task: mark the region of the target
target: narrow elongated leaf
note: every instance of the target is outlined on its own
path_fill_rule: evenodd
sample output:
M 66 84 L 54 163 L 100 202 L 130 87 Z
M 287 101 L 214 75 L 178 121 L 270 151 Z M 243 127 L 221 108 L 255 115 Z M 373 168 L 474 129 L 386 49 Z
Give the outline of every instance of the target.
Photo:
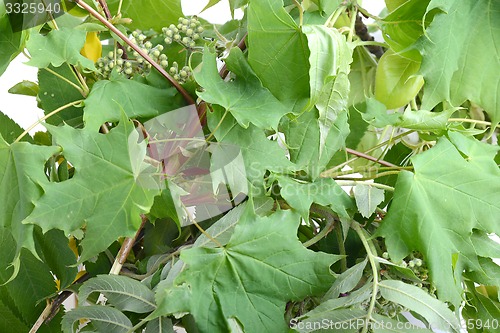
M 115 80 L 102 80 L 97 82 L 93 87 L 91 92 L 85 102 L 84 116 L 83 117 L 86 127 L 93 130 L 97 130 L 104 122 L 108 121 L 113 122 L 121 119 L 121 108 L 129 118 L 146 117 L 150 118 L 161 114 L 181 106 L 173 98 L 175 92 L 175 88 L 161 89 L 157 88 L 141 83 L 123 78 L 119 78 Z M 115 96 L 121 96 L 118 100 Z
M 238 48 L 233 48 L 230 54 L 225 60 L 229 70 L 236 75 L 235 79 L 225 83 L 219 75 L 216 62 L 216 56 L 207 49 L 205 49 L 203 60 L 203 65 L 201 71 L 195 74 L 196 81 L 204 88 L 204 91 L 198 94 L 202 99 L 209 103 L 214 103 L 222 106 L 231 113 L 241 126 L 247 128 L 250 122 L 256 126 L 265 129 L 270 128 L 277 129 L 279 121 L 285 114 L 291 112 L 288 108 L 274 97 L 269 90 L 263 87 L 259 79 L 255 74 L 245 59 L 242 51 Z
M 351 308 L 352 309 L 364 302 L 369 301 L 373 287 L 372 283 L 369 281 L 360 288 L 346 295 L 340 297 L 336 296 L 326 299 L 324 297 L 322 303 L 310 311 L 298 318 L 304 323 L 312 323 L 320 321 L 323 319 L 335 318 L 338 310 L 344 308 Z M 327 293 L 326 297 L 328 297 Z M 366 311 L 364 311 L 365 315 Z
M 92 325 L 96 328 L 98 332 L 125 333 L 132 329 L 132 323 L 124 314 L 115 308 L 104 306 L 81 306 L 66 313 L 63 318 L 62 325 L 63 331 L 66 333 L 76 333 L 82 319 L 91 321 Z
M 250 2 L 248 9 L 248 26 L 249 62 L 257 75 L 261 80 L 264 86 L 270 90 L 280 101 L 299 111 L 306 105 L 309 95 L 309 52 L 306 38 L 293 19 L 284 9 L 282 0 L 255 0 Z
M 63 147 L 65 156 L 75 167 L 77 171 L 72 179 L 59 183 L 45 184 L 43 197 L 36 202 L 34 212 L 23 222 L 40 225 L 44 231 L 55 229 L 63 229 L 67 235 L 84 226 L 86 227 L 85 237 L 81 244 L 84 248 L 79 261 L 83 261 L 105 250 L 117 237 L 132 236 L 141 224 L 140 214 L 148 212 L 153 203 L 153 199 L 159 192 L 158 186 L 147 173 L 147 165 L 143 162 L 146 152 L 145 142 L 137 144 L 138 134 L 131 123 L 123 119 L 118 126 L 105 135 L 85 130 L 74 129 L 68 126 L 56 127 L 48 127 L 55 141 Z M 55 211 L 52 207 L 59 207 Z
M 424 153 L 412 158 L 415 173 L 403 172 L 399 174 L 393 202 L 384 221 L 378 231 L 378 235 L 385 236 L 389 254 L 393 260 L 398 261 L 405 257 L 412 250 L 417 250 L 423 253 L 430 268 L 430 274 L 437 287 L 440 299 L 452 301 L 456 304 L 460 302 L 460 294 L 461 288 L 453 278 L 452 265 L 452 256 L 457 253 L 469 266 L 479 269 L 477 258 L 470 236 L 474 228 L 488 232 L 500 233 L 498 218 L 500 211 L 500 172 L 493 159 L 498 149 L 450 131 L 448 139 L 444 137 L 439 140 L 436 146 Z
M 487 0 L 470 1 L 455 1 L 433 0 L 428 6 L 427 13 L 437 8 L 445 12 L 436 15 L 433 21 L 427 30 L 426 37 L 421 40 L 419 47 L 423 56 L 421 72 L 426 82 L 423 99 L 423 108 L 430 109 L 442 101 L 449 101 L 455 106 L 460 106 L 464 101 L 468 100 L 483 107 L 494 123 L 500 122 L 500 78 L 497 74 L 500 70 L 500 36 L 497 32 L 500 28 L 500 2 Z
M 41 68 L 45 68 L 51 65 L 58 67 L 66 62 L 73 65 L 81 65 L 90 69 L 95 70 L 94 63 L 79 53 L 85 42 L 86 36 L 86 32 L 82 30 L 71 29 L 67 28 L 62 28 L 59 30 L 53 30 L 45 36 L 37 33 L 32 34 L 26 46 L 32 58 L 26 63 L 30 65 Z
M 143 284 L 138 281 L 125 276 L 114 275 L 100 275 L 85 282 L 79 290 L 79 299 L 81 303 L 85 302 L 91 293 L 102 293 L 112 305 L 121 311 L 128 311 L 138 313 L 144 313 L 153 311 L 156 307 L 154 301 L 154 293 Z
M 244 330 L 250 332 L 286 332 L 287 326 L 283 319 L 284 306 L 288 300 L 299 300 L 308 295 L 313 295 L 324 291 L 333 279 L 328 267 L 340 257 L 321 253 L 316 253 L 305 249 L 297 238 L 296 233 L 300 220 L 299 216 L 289 211 L 279 211 L 268 217 L 257 217 L 248 208 L 241 218 L 228 244 L 222 248 L 209 248 L 199 247 L 181 252 L 181 259 L 189 266 L 176 280 L 173 289 L 159 290 L 157 294 L 158 308 L 155 315 L 163 315 L 180 312 L 189 311 L 194 317 L 200 332 L 228 331 L 227 318 L 236 318 L 242 325 Z
M 435 328 L 443 330 L 451 330 L 455 332 L 460 332 L 460 323 L 458 319 L 448 307 L 446 304 L 434 298 L 416 286 L 407 284 L 401 281 L 391 280 L 385 280 L 380 282 L 379 286 L 382 297 L 390 301 L 400 304 L 413 311 L 419 314 L 423 317 Z
M 338 297 L 341 293 L 345 293 L 350 291 L 356 287 L 361 279 L 363 274 L 364 269 L 367 263 L 367 258 L 361 262 L 355 265 L 344 272 L 337 277 L 334 283 L 330 289 L 325 295 L 322 299 L 334 299 Z
M 23 80 L 23 81 L 18 83 L 12 87 L 8 90 L 9 93 L 14 94 L 29 96 L 37 96 L 38 92 L 39 92 L 39 88 L 38 84 L 35 83 L 27 80 Z
M 310 53 L 309 59 L 310 65 L 309 75 L 310 77 L 310 94 L 311 104 L 316 105 L 319 112 L 319 116 L 320 140 L 319 144 L 320 150 L 320 158 L 323 153 L 328 135 L 335 123 L 340 113 L 347 112 L 349 90 L 350 84 L 348 77 L 352 60 L 352 49 L 346 41 L 345 37 L 336 30 L 328 28 L 322 25 L 307 25 L 302 28 L 307 37 Z

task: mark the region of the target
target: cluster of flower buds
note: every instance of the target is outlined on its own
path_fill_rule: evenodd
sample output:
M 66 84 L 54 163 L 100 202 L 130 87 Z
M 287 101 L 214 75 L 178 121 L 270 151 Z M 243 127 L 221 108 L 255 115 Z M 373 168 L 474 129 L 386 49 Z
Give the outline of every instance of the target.
M 196 45 L 196 41 L 201 38 L 201 34 L 204 30 L 200 21 L 194 16 L 190 18 L 179 18 L 177 26 L 172 23 L 169 27 L 165 27 L 161 30 L 165 36 L 165 44 L 171 44 L 175 42 L 182 44 L 185 48 L 194 48 Z
M 192 76 L 192 72 L 189 66 L 185 66 L 180 69 L 179 70 L 179 66 L 177 62 L 173 62 L 172 67 L 169 68 L 169 74 L 177 81 L 182 84 L 186 83 L 188 79 Z
M 116 68 L 116 72 L 126 76 L 128 78 L 132 78 L 135 74 L 144 75 L 149 73 L 151 69 L 152 65 L 142 57 L 140 53 L 128 46 L 127 51 L 128 59 L 122 59 L 123 53 L 123 49 L 117 49 L 116 54 L 112 50 L 105 56 L 101 58 L 96 62 L 99 69 L 99 74 L 102 78 L 106 79 L 110 77 L 112 71 Z M 167 69 L 169 65 L 167 55 L 162 53 L 164 49 L 162 44 L 154 45 L 148 40 L 147 36 L 138 31 L 134 31 L 130 36 L 130 40 L 140 48 L 141 50 L 164 68 Z

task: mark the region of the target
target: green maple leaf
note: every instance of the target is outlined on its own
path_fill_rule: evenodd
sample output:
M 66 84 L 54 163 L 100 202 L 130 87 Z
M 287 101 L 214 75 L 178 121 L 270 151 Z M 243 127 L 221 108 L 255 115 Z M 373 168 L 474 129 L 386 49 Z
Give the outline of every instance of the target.
M 41 68 L 47 68 L 51 63 L 54 67 L 58 67 L 66 62 L 69 64 L 76 65 L 80 64 L 86 68 L 95 70 L 94 63 L 80 54 L 80 52 L 86 40 L 86 32 L 82 30 L 71 29 L 67 28 L 62 28 L 59 30 L 53 30 L 45 36 L 37 33 L 31 34 L 26 46 L 32 58 L 26 64 Z
M 448 138 L 442 137 L 434 147 L 426 152 L 411 158 L 416 172 L 403 171 L 399 175 L 394 195 L 394 200 L 377 234 L 385 237 L 389 255 L 397 262 L 416 249 L 424 254 L 430 268 L 431 279 L 436 283 L 440 299 L 452 301 L 456 304 L 460 302 L 461 282 L 454 279 L 453 266 L 453 257 L 458 254 L 468 268 L 480 270 L 475 249 L 471 239 L 473 229 L 500 234 L 500 225 L 497 220 L 500 215 L 500 170 L 493 159 L 499 148 L 484 144 L 451 131 Z
M 305 249 L 297 237 L 297 229 L 300 223 L 300 216 L 290 211 L 279 211 L 268 217 L 259 217 L 254 214 L 252 208 L 246 210 L 240 219 L 228 244 L 221 248 L 198 247 L 181 252 L 181 258 L 189 267 L 175 280 L 173 288 L 157 291 L 158 310 L 153 315 L 162 315 L 188 311 L 193 315 L 200 332 L 212 332 L 229 331 L 228 321 L 237 320 L 247 332 L 287 332 L 287 326 L 283 318 L 286 302 L 291 300 L 298 301 L 309 295 L 317 295 L 326 291 L 330 286 L 334 279 L 328 267 L 341 257 Z
M 149 212 L 154 198 L 159 192 L 158 188 L 147 173 L 146 165 L 143 161 L 146 153 L 145 142 L 137 144 L 138 134 L 131 123 L 122 119 L 119 125 L 106 135 L 72 128 L 68 126 L 56 127 L 46 125 L 57 144 L 63 146 L 63 154 L 76 169 L 74 177 L 64 182 L 41 185 L 45 193 L 35 204 L 35 208 L 25 222 L 40 225 L 44 231 L 52 229 L 62 229 L 67 234 L 85 226 L 86 232 L 82 244 L 83 250 L 80 260 L 84 261 L 104 250 L 119 237 L 128 237 L 133 235 L 141 224 L 140 214 Z
M 426 34 L 421 40 L 419 47 L 423 56 L 421 71 L 426 82 L 423 99 L 423 109 L 430 109 L 442 101 L 449 101 L 455 106 L 460 106 L 464 101 L 469 100 L 483 107 L 494 123 L 500 122 L 500 78 L 498 74 L 500 70 L 500 37 L 498 33 L 500 26 L 500 2 L 488 0 L 466 1 L 455 1 L 433 0 L 429 5 L 427 13 L 437 8 L 441 9 L 446 12 L 436 15 Z
M 281 118 L 290 111 L 286 106 L 279 101 L 272 95 L 270 91 L 263 87 L 261 82 L 245 59 L 242 51 L 238 48 L 234 48 L 228 57 L 225 61 L 229 70 L 237 76 L 235 79 L 229 82 L 225 82 L 219 75 L 216 62 L 216 55 L 205 49 L 203 60 L 203 65 L 201 71 L 195 74 L 196 81 L 205 89 L 198 95 L 204 100 L 209 103 L 213 103 L 221 105 L 231 113 L 241 126 L 246 127 L 251 123 L 260 128 L 271 128 L 276 129 Z
M 33 226 L 21 223 L 32 211 L 34 207 L 33 202 L 40 198 L 43 192 L 40 186 L 47 185 L 49 183 L 44 171 L 44 164 L 52 155 L 58 152 L 58 147 L 52 147 L 36 146 L 24 142 L 14 143 L 10 145 L 0 136 L 0 201 L 2 204 L 2 209 L 0 209 L 0 228 L 10 228 L 17 245 L 16 255 L 19 255 L 21 248 L 24 247 L 30 250 L 34 254 L 36 254 L 33 236 Z

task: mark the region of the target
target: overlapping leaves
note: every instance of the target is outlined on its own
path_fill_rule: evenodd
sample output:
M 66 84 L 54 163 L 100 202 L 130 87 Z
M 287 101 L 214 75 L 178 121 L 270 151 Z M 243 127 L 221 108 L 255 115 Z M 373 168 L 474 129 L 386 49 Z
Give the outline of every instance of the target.
M 419 250 L 428 259 L 432 280 L 436 283 L 440 299 L 452 301 L 456 304 L 460 302 L 460 281 L 454 280 L 454 270 L 453 257 L 457 255 L 472 269 L 479 269 L 475 251 L 470 237 L 474 228 L 499 234 L 500 228 L 497 218 L 500 214 L 500 171 L 493 159 L 498 149 L 465 137 L 456 133 L 449 133 L 449 138 L 442 137 L 431 150 L 412 158 L 415 173 L 404 171 L 399 175 L 393 202 L 377 234 L 385 237 L 389 253 L 394 260 L 400 260 L 413 250 Z
M 333 255 L 312 252 L 304 248 L 297 238 L 296 233 L 300 220 L 299 216 L 289 211 L 277 212 L 268 217 L 258 217 L 248 209 L 240 219 L 228 244 L 223 247 L 214 248 L 198 247 L 182 252 L 181 258 L 189 267 L 176 279 L 173 287 L 159 292 L 157 296 L 158 308 L 157 315 L 171 314 L 188 311 L 193 315 L 200 331 L 205 332 L 223 331 L 229 330 L 228 321 L 232 318 L 237 320 L 247 332 L 287 332 L 287 326 L 283 319 L 283 313 L 287 300 L 300 300 L 306 296 L 324 292 L 333 279 L 328 267 L 339 258 Z
M 24 223 L 39 224 L 44 230 L 63 229 L 67 235 L 85 226 L 86 232 L 82 242 L 83 250 L 80 260 L 83 261 L 103 251 L 118 237 L 133 235 L 141 223 L 140 214 L 148 212 L 153 203 L 154 196 L 158 194 L 158 188 L 155 182 L 150 180 L 150 176 L 145 178 L 146 167 L 143 161 L 146 153 L 145 143 L 137 144 L 138 134 L 127 120 L 123 121 L 107 135 L 74 129 L 68 126 L 58 127 L 48 127 L 56 143 L 62 146 L 64 155 L 76 168 L 75 176 L 68 181 L 43 185 L 44 194 L 35 204 L 34 210 Z

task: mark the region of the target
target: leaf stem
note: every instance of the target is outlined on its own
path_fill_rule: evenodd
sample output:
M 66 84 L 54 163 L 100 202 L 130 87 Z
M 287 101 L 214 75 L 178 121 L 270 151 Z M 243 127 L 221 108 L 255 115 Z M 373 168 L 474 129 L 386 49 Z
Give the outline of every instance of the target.
M 350 12 L 351 16 L 350 26 L 348 35 L 347 40 L 347 42 L 351 43 L 353 40 L 353 38 L 355 30 L 355 26 L 357 15 L 357 8 L 354 9 L 354 10 Z
M 358 184 L 363 184 L 369 186 L 373 186 L 373 187 L 382 189 L 387 191 L 394 192 L 394 187 L 388 186 L 383 184 L 372 182 L 369 183 L 365 181 L 348 180 L 344 180 L 340 179 L 341 180 L 336 180 L 336 183 L 340 186 L 354 186 Z
M 14 144 L 18 142 L 34 128 L 42 122 L 54 115 L 72 106 L 74 106 L 78 104 L 83 102 L 85 100 L 79 100 L 67 104 L 62 106 L 59 108 L 51 112 L 43 117 L 39 119 L 25 130 L 14 142 Z
M 345 272 L 347 269 L 347 255 L 345 247 L 343 233 L 340 227 L 338 227 L 334 229 L 334 231 L 336 235 L 337 241 L 339 248 L 339 254 L 342 255 L 341 262 L 341 272 Z
M 293 1 L 299 12 L 299 27 L 302 27 L 303 25 L 303 14 L 304 10 L 300 3 L 296 0 L 293 0 Z
M 372 268 L 373 280 L 373 286 L 371 298 L 369 306 L 366 317 L 366 321 L 372 321 L 372 314 L 374 310 L 379 286 L 379 277 L 378 266 L 375 260 L 375 256 L 372 251 L 372 249 L 368 243 L 367 237 L 357 221 L 353 221 L 352 225 L 351 225 L 358 235 L 367 253 L 370 264 Z M 361 333 L 367 333 L 369 326 L 366 322 Z
M 84 90 L 79 86 L 65 77 L 61 75 L 49 68 L 42 68 L 57 77 L 66 82 L 70 85 L 76 89 L 81 93 L 83 97 L 86 97 L 85 94 Z
M 405 137 L 406 136 L 414 132 L 416 130 L 410 130 L 392 138 L 373 147 L 365 151 L 364 154 L 366 154 L 370 152 L 385 146 Z M 362 157 L 357 155 L 353 158 L 349 159 L 349 160 L 321 173 L 321 177 L 327 177 L 331 174 L 337 170 L 341 169 L 345 166 L 355 161 Z
M 156 62 L 145 52 L 137 45 L 133 43 L 130 39 L 119 30 L 110 22 L 82 0 L 74 0 L 76 3 L 86 10 L 93 16 L 103 24 L 107 27 L 120 38 L 129 46 L 135 51 L 137 52 L 157 70 L 163 76 L 176 88 L 183 97 L 188 104 L 196 104 L 196 103 L 192 96 L 175 80 Z
M 345 12 L 346 8 L 346 6 L 342 6 L 338 8 L 337 9 L 337 10 L 333 12 L 329 18 L 327 20 L 324 25 L 327 27 L 331 27 L 334 26 L 334 25 L 340 16 L 341 15 Z
M 327 222 L 324 228 L 318 233 L 313 237 L 307 241 L 303 243 L 304 248 L 305 247 L 309 247 L 315 244 L 325 237 L 334 229 L 335 221 L 335 220 L 331 214 L 329 214 L 325 216 Z
M 125 262 L 133 247 L 135 242 L 139 236 L 143 228 L 147 221 L 146 215 L 141 215 L 142 222 L 134 237 L 129 237 L 125 239 L 116 257 L 112 267 L 110 271 L 109 275 L 119 275 L 120 272 Z
M 355 150 L 350 148 L 346 148 L 346 152 L 352 155 L 354 155 L 364 159 L 372 161 L 381 165 L 383 165 L 389 167 L 399 167 L 394 164 L 391 163 L 366 154 Z
M 491 127 L 492 125 L 492 123 L 487 121 L 476 120 L 467 118 L 450 118 L 449 117 L 448 122 L 463 122 L 475 124 L 483 125 Z M 500 128 L 500 124 L 495 126 L 496 128 Z

